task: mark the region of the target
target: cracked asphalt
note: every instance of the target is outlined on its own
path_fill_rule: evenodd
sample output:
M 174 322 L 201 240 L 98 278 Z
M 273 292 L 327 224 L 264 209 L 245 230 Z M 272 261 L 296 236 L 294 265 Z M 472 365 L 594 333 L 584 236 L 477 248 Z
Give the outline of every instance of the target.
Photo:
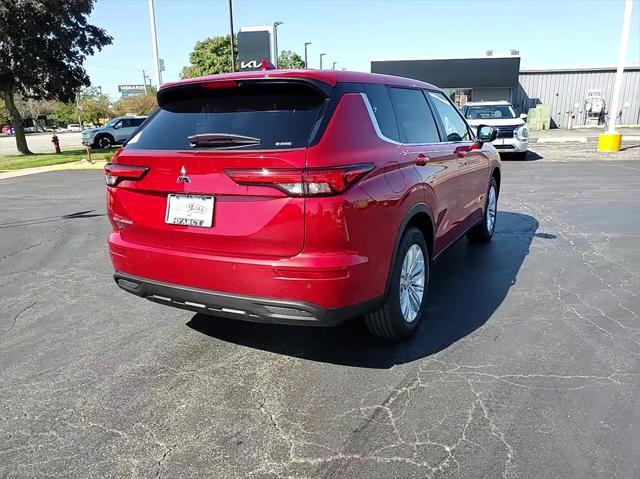
M 111 279 L 102 177 L 99 171 L 51 172 L 0 182 L 0 478 L 88 477 L 342 478 L 638 478 L 640 469 L 640 156 L 634 161 L 548 162 L 505 162 L 496 236 L 488 246 L 471 247 L 462 239 L 433 266 L 426 321 L 412 340 L 398 345 L 371 338 L 358 321 L 336 329 L 309 329 L 251 324 L 201 316 L 147 302 L 119 290 Z

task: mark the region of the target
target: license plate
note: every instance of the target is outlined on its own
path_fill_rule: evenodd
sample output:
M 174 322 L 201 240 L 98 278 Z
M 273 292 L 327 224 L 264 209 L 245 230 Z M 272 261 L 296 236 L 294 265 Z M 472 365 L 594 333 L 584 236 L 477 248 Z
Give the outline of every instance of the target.
M 170 194 L 167 200 L 167 206 L 165 222 L 169 224 L 203 227 L 211 227 L 214 208 L 214 196 Z

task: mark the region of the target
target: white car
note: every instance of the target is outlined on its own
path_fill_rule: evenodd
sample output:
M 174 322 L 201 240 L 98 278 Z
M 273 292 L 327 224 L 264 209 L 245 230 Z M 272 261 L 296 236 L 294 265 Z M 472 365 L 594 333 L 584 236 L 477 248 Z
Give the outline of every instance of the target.
M 81 132 L 82 130 L 81 125 L 79 124 L 68 124 L 67 127 L 67 131 L 72 132 Z
M 82 132 L 82 144 L 94 148 L 106 149 L 116 144 L 121 144 L 127 141 L 135 132 L 142 123 L 146 120 L 147 116 L 124 116 L 110 120 L 107 124 L 100 128 L 93 128 L 87 129 Z
M 488 101 L 486 102 L 470 102 L 464 105 L 462 109 L 463 113 L 469 124 L 475 127 L 482 125 L 487 125 L 495 127 L 498 131 L 496 140 L 492 142 L 493 146 L 501 153 L 508 153 L 513 155 L 520 159 L 525 159 L 528 148 L 529 131 L 525 121 L 526 115 L 517 116 L 513 107 L 509 102 L 503 101 Z

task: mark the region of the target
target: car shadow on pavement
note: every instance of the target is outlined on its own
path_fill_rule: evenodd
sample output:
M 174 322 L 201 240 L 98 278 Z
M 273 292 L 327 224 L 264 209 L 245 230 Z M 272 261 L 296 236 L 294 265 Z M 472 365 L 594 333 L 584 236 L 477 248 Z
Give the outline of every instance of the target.
M 319 328 L 271 325 L 237 321 L 197 314 L 187 324 L 190 328 L 214 338 L 258 349 L 315 361 L 366 368 L 387 368 L 426 357 L 444 349 L 477 330 L 489 320 L 516 281 L 517 275 L 534 237 L 552 240 L 555 236 L 536 235 L 538 224 L 536 219 L 528 215 L 510 212 L 499 212 L 493 241 L 485 245 L 471 245 L 464 238 L 443 253 L 432 266 L 426 311 L 427 316 L 414 336 L 406 341 L 398 343 L 377 338 L 368 333 L 361 318 L 335 328 Z
M 514 156 L 514 154 L 501 154 L 500 157 L 502 161 L 533 161 L 542 160 L 543 156 L 534 151 L 530 149 L 526 152 L 524 159 L 518 156 Z

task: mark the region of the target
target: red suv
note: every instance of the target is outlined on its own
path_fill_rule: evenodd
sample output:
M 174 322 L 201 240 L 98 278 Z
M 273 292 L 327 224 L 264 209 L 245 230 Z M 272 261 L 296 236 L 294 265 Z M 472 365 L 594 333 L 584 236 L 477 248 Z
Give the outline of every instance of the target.
M 369 330 L 379 336 L 400 339 L 414 332 L 424 313 L 430 262 L 463 234 L 474 242 L 488 241 L 493 235 L 501 176 L 499 157 L 490 142 L 496 137 L 493 127 L 480 126 L 477 137 L 448 97 L 435 86 L 409 79 L 381 75 L 340 71 L 276 70 L 210 76 L 166 84 L 157 93 L 159 108 L 106 165 L 108 213 L 113 229 L 108 241 L 117 284 L 124 290 L 159 303 L 216 316 L 260 322 L 308 325 L 334 325 L 346 319 L 365 316 Z

